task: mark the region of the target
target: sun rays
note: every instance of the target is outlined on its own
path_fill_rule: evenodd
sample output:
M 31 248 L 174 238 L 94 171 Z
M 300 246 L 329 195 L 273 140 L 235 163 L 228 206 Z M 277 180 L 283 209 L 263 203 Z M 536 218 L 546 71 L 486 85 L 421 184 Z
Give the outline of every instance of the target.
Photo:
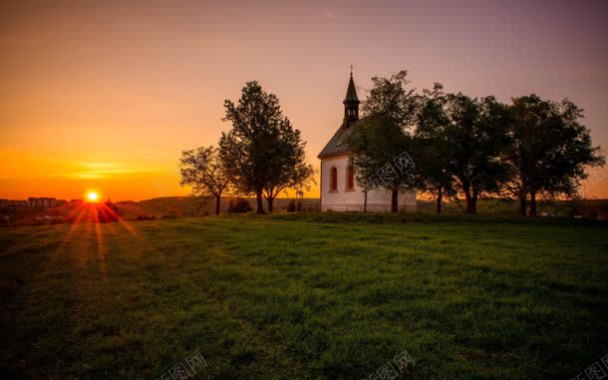
M 94 260 L 98 263 L 99 269 L 105 279 L 107 276 L 107 260 L 110 253 L 106 244 L 107 240 L 103 233 L 111 235 L 121 234 L 123 228 L 130 235 L 146 245 L 150 246 L 138 231 L 121 217 L 110 202 L 100 203 L 92 201 L 76 205 L 68 214 L 66 218 L 70 223 L 70 227 L 62 238 L 49 263 L 48 270 L 52 269 L 59 259 L 67 259 L 72 261 L 76 267 L 81 267 L 90 260 Z M 87 199 L 91 199 L 90 191 L 87 195 Z M 115 229 L 116 225 L 121 226 L 120 230 Z M 98 199 L 98 192 L 96 196 L 92 198 Z M 94 249 L 90 244 L 94 243 Z

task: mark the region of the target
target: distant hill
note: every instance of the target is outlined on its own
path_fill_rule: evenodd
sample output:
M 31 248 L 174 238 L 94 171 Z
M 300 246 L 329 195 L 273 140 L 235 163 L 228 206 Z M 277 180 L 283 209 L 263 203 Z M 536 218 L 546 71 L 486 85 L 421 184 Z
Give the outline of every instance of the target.
M 118 202 L 117 206 L 120 214 L 123 218 L 133 220 L 140 216 L 149 216 L 157 219 L 162 218 L 214 215 L 215 209 L 215 200 L 210 198 L 183 196 L 181 197 L 168 197 L 156 198 L 135 202 Z M 542 201 L 538 203 L 539 216 L 571 217 L 578 215 L 593 219 L 608 219 L 608 200 L 578 200 L 574 201 Z M 480 199 L 477 211 L 481 214 L 512 215 L 517 216 L 519 211 L 518 201 L 510 199 Z M 463 214 L 465 205 L 452 202 L 444 202 L 444 214 Z M 436 204 L 432 201 L 418 200 L 418 212 L 425 213 L 434 213 Z M 275 213 L 286 212 L 290 199 L 282 198 L 275 200 Z M 307 198 L 305 202 L 305 208 L 309 211 L 319 211 L 319 198 Z M 222 199 L 221 208 L 221 213 L 227 213 L 230 201 L 238 197 L 227 197 Z M 243 198 L 248 201 L 252 209 L 255 209 L 255 198 Z M 263 205 L 266 209 L 266 201 Z
M 125 219 L 136 219 L 139 217 L 147 216 L 157 218 L 166 218 L 210 215 L 215 213 L 215 199 L 211 198 L 188 196 L 168 197 L 155 198 L 138 202 L 126 201 L 116 203 L 120 214 Z M 282 198 L 275 199 L 274 206 L 276 212 L 285 212 L 292 199 Z M 318 211 L 319 207 L 319 198 L 308 198 L 304 200 L 304 207 L 310 211 Z M 229 207 L 230 201 L 238 199 L 238 197 L 223 197 L 220 207 L 221 213 L 227 213 Z M 255 198 L 242 198 L 247 200 L 252 208 L 255 209 Z M 264 207 L 267 207 L 266 202 L 264 202 Z
M 188 196 L 155 198 L 141 201 L 122 201 L 115 204 L 119 215 L 125 220 L 150 219 L 161 219 L 213 215 L 215 211 L 215 199 Z M 24 225 L 47 224 L 67 222 L 77 219 L 83 206 L 79 204 L 68 203 L 54 208 L 40 209 L 6 207 L 0 208 L 0 225 Z M 593 200 L 559 201 L 543 201 L 538 204 L 539 216 L 572 218 L 572 217 L 604 220 L 608 220 L 608 199 L 595 199 Z M 492 215 L 517 216 L 519 207 L 518 201 L 509 199 L 480 199 L 478 207 L 479 215 Z M 453 202 L 444 202 L 443 213 L 447 215 L 462 215 L 464 211 L 463 201 L 459 203 Z M 418 200 L 417 212 L 424 214 L 435 214 L 435 202 L 426 200 Z M 286 212 L 288 206 L 292 199 L 281 198 L 275 200 L 275 213 L 280 214 Z M 319 212 L 319 198 L 314 198 L 305 199 L 305 209 L 309 212 Z M 222 199 L 221 210 L 223 214 L 227 213 L 230 202 L 239 198 L 227 197 Z M 248 201 L 251 207 L 255 210 L 255 198 L 242 198 Z

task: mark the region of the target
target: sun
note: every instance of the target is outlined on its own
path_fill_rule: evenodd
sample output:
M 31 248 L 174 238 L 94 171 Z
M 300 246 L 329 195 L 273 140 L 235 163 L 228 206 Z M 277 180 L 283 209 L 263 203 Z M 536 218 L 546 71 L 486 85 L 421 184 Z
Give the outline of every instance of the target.
M 86 197 L 88 202 L 92 202 L 93 203 L 99 201 L 99 194 L 95 191 L 89 191 L 88 193 L 87 191 Z

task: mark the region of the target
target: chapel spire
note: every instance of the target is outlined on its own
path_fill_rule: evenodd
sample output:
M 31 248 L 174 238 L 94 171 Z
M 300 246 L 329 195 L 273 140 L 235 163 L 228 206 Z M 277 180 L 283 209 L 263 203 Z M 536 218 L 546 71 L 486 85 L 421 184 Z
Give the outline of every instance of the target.
M 345 99 L 344 99 L 343 103 L 345 107 L 344 120 L 344 125 L 348 127 L 352 123 L 359 119 L 359 106 L 360 102 L 357 95 L 353 77 L 352 68 L 351 64 L 351 69 L 350 78 Z

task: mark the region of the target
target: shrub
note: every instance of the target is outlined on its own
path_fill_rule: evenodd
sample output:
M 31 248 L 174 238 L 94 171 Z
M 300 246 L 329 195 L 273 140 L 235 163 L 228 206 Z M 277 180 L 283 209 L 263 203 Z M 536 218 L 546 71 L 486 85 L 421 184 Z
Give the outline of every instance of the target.
M 287 207 L 287 212 L 291 212 L 304 211 L 303 203 L 302 200 L 297 200 L 297 203 L 296 201 L 292 199 L 289 203 Z
M 177 218 L 182 216 L 182 211 L 177 207 L 172 207 L 168 209 L 166 214 L 163 217 L 163 219 L 173 218 Z
M 156 218 L 155 216 L 151 215 L 138 215 L 137 218 L 138 221 L 149 220 L 155 220 Z
M 228 213 L 245 213 L 253 210 L 252 209 L 251 206 L 247 200 L 243 198 L 236 198 L 238 199 L 230 200 L 228 208 Z

